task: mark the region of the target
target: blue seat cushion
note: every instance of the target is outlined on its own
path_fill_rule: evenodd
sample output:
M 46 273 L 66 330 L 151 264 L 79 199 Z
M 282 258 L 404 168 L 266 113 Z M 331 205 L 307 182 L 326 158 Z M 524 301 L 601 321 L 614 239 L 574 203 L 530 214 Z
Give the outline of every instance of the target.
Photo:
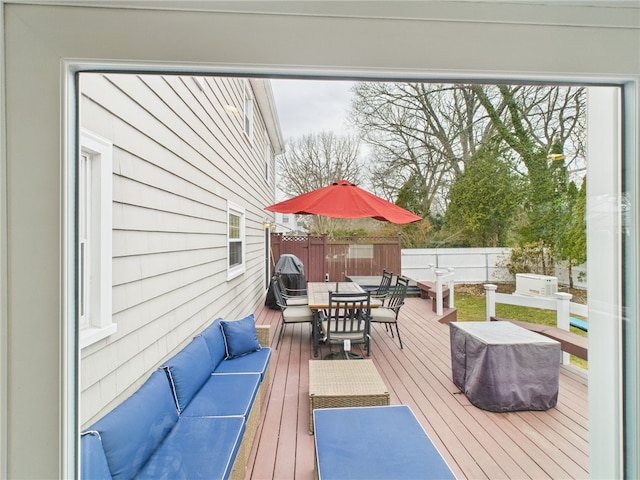
M 226 352 L 224 339 L 220 323 L 222 319 L 216 319 L 213 323 L 202 332 L 201 335 L 205 340 L 208 346 L 214 371 L 217 366 L 226 356 Z
M 241 319 L 229 321 L 225 320 L 221 320 L 221 324 L 225 345 L 226 355 L 225 359 L 240 357 L 261 349 L 256 333 L 254 315 L 251 314 Z
M 210 353 L 205 340 L 202 336 L 196 336 L 191 342 L 178 353 L 168 360 L 162 367 L 166 371 L 175 394 L 178 412 L 182 412 L 202 386 L 208 379 L 213 370 Z
M 455 480 L 455 476 L 448 465 L 422 427 L 409 407 L 405 405 L 333 408 L 317 409 L 313 410 L 317 459 L 317 477 L 321 480 L 339 480 L 348 479 L 355 480 L 396 479 Z
M 99 480 L 111 480 L 112 478 L 104 451 L 102 445 L 99 433 L 96 431 L 86 431 L 81 433 L 80 450 L 81 459 L 80 460 L 80 478 L 84 479 Z
M 271 351 L 271 347 L 264 347 L 259 350 L 248 355 L 222 361 L 213 372 L 216 373 L 259 373 L 261 376 L 261 380 L 263 379 L 270 361 Z
M 99 432 L 102 444 L 112 478 L 116 480 L 128 480 L 134 477 L 137 471 L 142 467 L 178 420 L 178 416 L 172 392 L 164 372 L 157 369 L 137 391 L 103 418 L 99 420 L 87 429 Z
M 158 449 L 135 477 L 137 479 L 169 480 L 180 479 L 228 479 L 242 439 L 245 423 L 243 417 L 182 417 Z
M 256 372 L 247 374 L 213 374 L 182 413 L 181 418 L 188 416 L 194 417 L 203 416 L 242 416 L 247 419 L 259 388 L 261 377 Z

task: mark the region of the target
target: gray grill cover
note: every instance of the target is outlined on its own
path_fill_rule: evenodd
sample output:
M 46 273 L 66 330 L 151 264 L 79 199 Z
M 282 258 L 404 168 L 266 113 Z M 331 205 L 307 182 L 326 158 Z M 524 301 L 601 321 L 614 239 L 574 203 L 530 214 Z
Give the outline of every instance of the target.
M 306 281 L 303 262 L 298 257 L 292 254 L 282 254 L 276 263 L 273 272 L 281 275 L 284 283 L 287 288 L 300 290 L 306 288 Z M 273 309 L 279 309 L 278 305 L 277 305 L 272 283 L 270 283 L 265 301 L 265 305 Z
M 489 322 L 450 322 L 450 336 L 453 380 L 456 386 L 465 393 L 470 402 L 477 407 L 490 411 L 499 412 L 526 410 L 545 410 L 555 406 L 557 402 L 559 386 L 559 369 L 561 358 L 561 351 L 559 342 L 517 326 L 507 321 Z
M 303 262 L 296 256 L 292 254 L 282 254 L 279 258 L 275 266 L 275 272 L 281 274 L 283 278 L 286 287 L 292 289 L 302 289 L 306 288 L 306 282 Z

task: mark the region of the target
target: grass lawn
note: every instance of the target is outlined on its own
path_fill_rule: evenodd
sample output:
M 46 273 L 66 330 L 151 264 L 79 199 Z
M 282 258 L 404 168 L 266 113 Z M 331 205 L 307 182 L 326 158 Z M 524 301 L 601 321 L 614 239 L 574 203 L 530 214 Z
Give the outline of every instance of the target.
M 553 310 L 548 310 L 519 306 L 500 304 L 496 304 L 496 316 L 501 318 L 512 319 L 533 323 L 556 326 L 556 312 Z M 485 297 L 466 293 L 458 293 L 456 288 L 455 295 L 455 306 L 457 310 L 457 317 L 458 321 L 486 320 L 486 306 Z M 571 363 L 586 369 L 588 368 L 588 362 L 575 356 L 571 356 Z M 587 333 L 573 327 L 569 327 L 572 332 L 587 337 Z

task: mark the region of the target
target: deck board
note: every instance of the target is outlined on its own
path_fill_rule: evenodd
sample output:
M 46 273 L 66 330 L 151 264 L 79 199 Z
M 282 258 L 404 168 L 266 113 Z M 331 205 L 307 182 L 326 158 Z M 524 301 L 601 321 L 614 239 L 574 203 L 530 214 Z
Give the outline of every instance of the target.
M 474 407 L 452 382 L 448 325 L 439 323 L 427 299 L 408 298 L 400 313 L 400 327 L 404 348 L 400 350 L 397 338 L 392 338 L 382 325 L 373 325 L 371 357 L 389 390 L 391 404 L 408 404 L 421 424 L 458 478 L 480 479 L 521 478 L 581 479 L 588 478 L 589 451 L 588 444 L 587 385 L 585 372 L 575 368 L 561 369 L 558 406 L 549 410 L 501 413 L 488 412 Z M 314 478 L 314 437 L 308 433 L 308 360 L 313 358 L 309 324 L 288 325 L 278 350 L 273 351 L 271 379 L 262 419 L 247 467 L 247 479 L 287 479 L 310 480 Z M 272 325 L 272 339 L 276 338 L 280 312 L 260 305 L 255 312 L 257 323 Z M 329 352 L 328 347 L 322 345 L 319 358 Z

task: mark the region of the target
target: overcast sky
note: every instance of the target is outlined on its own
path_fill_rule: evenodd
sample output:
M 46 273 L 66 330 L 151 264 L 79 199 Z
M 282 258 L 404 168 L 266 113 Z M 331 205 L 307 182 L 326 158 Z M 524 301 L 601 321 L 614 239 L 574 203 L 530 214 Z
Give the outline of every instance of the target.
M 297 139 L 303 135 L 325 131 L 333 131 L 337 134 L 344 134 L 352 132 L 347 122 L 348 113 L 352 96 L 350 90 L 354 82 L 327 80 L 298 80 L 272 79 L 272 85 L 283 138 L 285 141 L 289 139 Z

